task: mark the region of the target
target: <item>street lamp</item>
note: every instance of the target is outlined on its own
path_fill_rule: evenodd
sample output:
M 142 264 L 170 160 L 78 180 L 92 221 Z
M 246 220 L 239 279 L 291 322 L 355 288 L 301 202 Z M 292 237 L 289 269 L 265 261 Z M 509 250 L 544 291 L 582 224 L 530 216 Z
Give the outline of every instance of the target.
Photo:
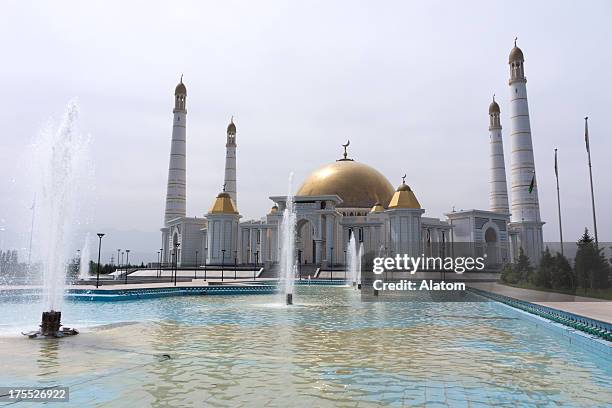
M 207 278 L 207 262 L 208 248 L 206 245 L 205 249 L 204 264 L 204 270 L 205 274 L 204 279 L 206 282 Z
M 159 276 L 161 279 L 162 275 L 162 270 L 163 252 L 163 248 L 160 248 L 159 253 L 160 253 L 159 270 Z
M 100 261 L 101 247 L 101 243 L 102 237 L 106 234 L 102 233 L 97 233 L 97 235 L 99 238 L 99 245 L 98 260 L 97 273 L 96 284 L 96 288 L 100 287 L 99 286 L 99 282 L 100 266 Z
M 234 280 L 237 280 L 237 251 L 234 251 Z
M 334 248 L 332 247 L 331 247 L 330 255 L 331 259 L 330 266 L 331 267 L 330 272 L 330 280 L 334 281 L 333 280 L 333 252 Z
M 197 279 L 197 275 L 198 261 L 198 253 L 199 253 L 196 249 L 195 254 L 195 260 L 194 275 L 194 279 Z
M 126 249 L 126 265 L 125 278 L 125 282 L 126 286 L 128 282 L 128 274 L 129 260 L 129 256 L 130 250 L 128 249 Z
M 174 272 L 174 286 L 178 285 L 177 284 L 178 264 L 178 249 L 180 245 L 181 244 L 177 242 L 174 246 L 175 246 L 175 253 Z
M 223 249 L 222 250 L 222 274 L 221 279 L 222 283 L 224 279 L 224 267 L 225 251 L 227 250 Z
M 117 268 L 114 270 L 117 271 L 119 269 L 120 265 L 120 253 L 121 249 L 118 249 L 117 252 Z
M 157 258 L 158 262 L 157 269 L 157 275 L 158 279 L 160 277 L 161 267 L 161 255 L 160 251 L 157 251 Z
M 298 267 L 299 279 L 301 282 L 302 278 L 301 272 L 302 256 L 302 250 L 298 250 Z
M 255 251 L 255 270 L 257 270 L 258 264 L 258 258 L 259 252 L 257 251 Z

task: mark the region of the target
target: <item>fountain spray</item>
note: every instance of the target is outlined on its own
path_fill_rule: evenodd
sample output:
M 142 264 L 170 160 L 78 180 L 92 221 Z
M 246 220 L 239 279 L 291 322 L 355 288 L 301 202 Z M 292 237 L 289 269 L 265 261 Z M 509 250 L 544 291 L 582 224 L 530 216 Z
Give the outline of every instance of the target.
M 297 268 L 297 263 L 295 251 L 296 215 L 294 205 L 294 201 L 292 185 L 293 179 L 293 171 L 289 177 L 289 181 L 288 194 L 286 200 L 286 207 L 283 213 L 281 228 L 281 283 L 284 288 L 284 293 L 287 305 L 293 304 L 293 291 L 295 275 Z
M 56 130 L 48 128 L 40 133 L 35 148 L 37 157 L 39 186 L 37 193 L 37 209 L 39 223 L 37 235 L 43 268 L 43 307 L 42 320 L 39 331 L 27 333 L 28 337 L 59 337 L 78 333 L 75 329 L 61 328 L 61 315 L 66 279 L 66 267 L 72 247 L 73 234 L 76 226 L 82 174 L 86 173 L 88 162 L 88 138 L 83 137 L 77 130 L 77 124 L 79 112 L 77 104 L 74 100 L 69 102 L 64 117 Z
M 83 280 L 87 280 L 89 278 L 90 248 L 90 234 L 91 233 L 87 232 L 83 246 L 80 253 L 79 270 L 79 279 Z

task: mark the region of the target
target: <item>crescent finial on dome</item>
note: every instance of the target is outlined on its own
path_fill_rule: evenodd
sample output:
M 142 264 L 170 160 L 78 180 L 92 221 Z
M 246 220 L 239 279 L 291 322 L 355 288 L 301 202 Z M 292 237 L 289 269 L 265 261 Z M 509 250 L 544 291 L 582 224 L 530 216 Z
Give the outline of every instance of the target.
M 342 144 L 342 146 L 344 149 L 343 158 L 341 159 L 338 160 L 340 161 L 351 161 L 354 159 L 350 159 L 346 156 L 348 156 L 347 151 L 348 146 L 350 146 L 350 139 L 349 141 L 348 139 L 346 144 Z

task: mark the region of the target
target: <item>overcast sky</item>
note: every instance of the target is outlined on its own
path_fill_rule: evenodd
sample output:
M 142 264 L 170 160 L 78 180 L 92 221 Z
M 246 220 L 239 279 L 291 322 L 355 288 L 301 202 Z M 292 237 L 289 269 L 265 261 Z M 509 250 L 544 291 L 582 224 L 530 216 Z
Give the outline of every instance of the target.
M 3 56 L 0 66 L 0 226 L 4 247 L 27 247 L 32 191 L 27 190 L 23 169 L 28 163 L 28 146 L 50 118 L 60 118 L 70 97 L 78 97 L 81 113 L 80 130 L 92 136 L 94 200 L 86 229 L 108 232 L 105 248 L 131 247 L 141 251 L 157 249 L 163 214 L 172 121 L 173 92 L 182 72 L 188 92 L 188 164 L 187 211 L 189 216 L 203 216 L 222 186 L 226 125 L 233 114 L 237 125 L 239 209 L 245 219 L 263 216 L 272 204 L 268 196 L 285 194 L 288 174 L 294 170 L 298 184 L 316 167 L 341 157 L 341 144 L 351 139 L 350 156 L 380 170 L 396 186 L 404 173 L 428 216 L 439 217 L 452 209 L 488 208 L 489 137 L 487 108 L 494 92 L 501 107 L 508 180 L 510 163 L 508 57 L 515 35 L 524 53 L 532 130 L 545 241 L 559 240 L 552 150 L 558 146 L 565 238 L 572 242 L 592 223 L 582 117 L 589 116 L 600 241 L 612 239 L 612 159 L 611 95 L 612 91 L 612 2 L 502 1 L 406 1 L 174 2 L 42 2 L 4 1 L 0 6 L 0 44 Z

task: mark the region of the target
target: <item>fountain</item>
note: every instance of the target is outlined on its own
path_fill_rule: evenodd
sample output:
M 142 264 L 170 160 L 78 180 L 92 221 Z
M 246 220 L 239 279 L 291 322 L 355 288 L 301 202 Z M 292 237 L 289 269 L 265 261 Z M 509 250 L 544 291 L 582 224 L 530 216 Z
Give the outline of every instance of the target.
M 357 244 L 354 233 L 352 234 L 347 247 L 347 266 L 351 281 L 352 285 L 355 289 L 361 289 L 361 272 L 362 268 L 363 248 L 363 243 Z
M 363 243 L 362 241 L 359 245 L 358 257 L 357 262 L 357 283 L 356 287 L 357 289 L 361 289 L 362 281 L 362 270 L 363 255 L 364 246 L 363 248 Z
M 297 263 L 295 251 L 296 216 L 294 206 L 294 201 L 292 188 L 293 174 L 290 172 L 288 194 L 286 200 L 286 207 L 284 211 L 281 226 L 281 238 L 280 253 L 281 257 L 280 268 L 280 278 L 287 305 L 293 304 L 293 291 L 295 275 L 297 268 Z
M 35 210 L 40 214 L 37 218 L 41 220 L 37 233 L 38 248 L 43 267 L 43 310 L 40 330 L 24 334 L 31 338 L 44 337 L 58 337 L 77 334 L 77 330 L 61 327 L 61 315 L 66 279 L 66 267 L 69 254 L 73 249 L 71 243 L 79 207 L 80 179 L 87 172 L 88 160 L 88 139 L 83 137 L 77 130 L 78 108 L 76 101 L 70 101 L 63 118 L 56 131 L 48 128 L 40 133 L 37 141 L 34 146 L 35 150 L 36 175 L 39 183 L 37 194 L 38 200 Z
M 89 243 L 90 239 L 90 234 L 91 233 L 87 232 L 84 243 L 82 249 L 80 253 L 79 270 L 79 279 L 84 280 L 89 279 L 90 247 Z
M 359 256 L 358 252 L 355 238 L 355 234 L 351 234 L 348 244 L 347 249 L 347 266 L 349 273 L 350 278 L 353 286 L 356 287 L 357 283 L 358 268 Z

